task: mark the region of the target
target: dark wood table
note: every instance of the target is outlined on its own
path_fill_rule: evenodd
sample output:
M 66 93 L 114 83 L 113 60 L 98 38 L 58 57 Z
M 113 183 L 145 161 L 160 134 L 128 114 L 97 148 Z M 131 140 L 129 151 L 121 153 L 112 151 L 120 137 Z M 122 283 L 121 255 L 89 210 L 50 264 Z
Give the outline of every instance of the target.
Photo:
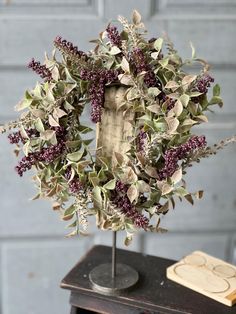
M 111 261 L 111 248 L 106 246 L 94 246 L 65 277 L 61 283 L 61 287 L 71 291 L 70 301 L 71 307 L 71 314 L 93 314 L 97 313 L 108 314 L 173 314 L 181 313 L 187 314 L 236 314 L 236 306 L 230 307 L 226 306 L 171 281 L 166 278 L 166 268 L 176 262 L 171 260 L 118 249 L 117 252 L 117 261 L 131 266 L 139 272 L 140 278 L 138 283 L 132 290 L 121 296 L 115 297 L 100 295 L 92 290 L 89 281 L 89 272 L 97 265 Z

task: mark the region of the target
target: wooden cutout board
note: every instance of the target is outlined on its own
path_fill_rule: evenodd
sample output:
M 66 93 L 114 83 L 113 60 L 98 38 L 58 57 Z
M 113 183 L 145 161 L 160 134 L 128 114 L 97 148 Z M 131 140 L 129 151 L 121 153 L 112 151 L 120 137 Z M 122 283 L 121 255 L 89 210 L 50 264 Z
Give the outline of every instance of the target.
M 230 264 L 199 251 L 195 251 L 178 262 L 167 268 L 167 278 L 195 291 L 200 293 L 226 305 L 231 306 L 236 303 L 236 266 Z

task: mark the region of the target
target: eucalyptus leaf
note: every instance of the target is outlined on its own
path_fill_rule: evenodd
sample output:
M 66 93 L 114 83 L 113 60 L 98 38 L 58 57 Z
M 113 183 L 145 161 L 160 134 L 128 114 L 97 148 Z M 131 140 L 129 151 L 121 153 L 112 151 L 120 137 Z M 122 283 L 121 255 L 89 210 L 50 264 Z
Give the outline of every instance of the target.
M 104 185 L 103 188 L 110 190 L 114 190 L 116 185 L 116 179 L 113 179 L 111 180 Z
M 67 154 L 66 158 L 70 161 L 74 162 L 78 162 L 82 157 L 84 153 L 84 151 L 82 148 L 81 150 L 71 153 Z
M 163 38 L 159 37 L 161 38 L 156 39 L 154 43 L 154 48 L 158 51 L 160 51 L 162 48 L 163 42 Z

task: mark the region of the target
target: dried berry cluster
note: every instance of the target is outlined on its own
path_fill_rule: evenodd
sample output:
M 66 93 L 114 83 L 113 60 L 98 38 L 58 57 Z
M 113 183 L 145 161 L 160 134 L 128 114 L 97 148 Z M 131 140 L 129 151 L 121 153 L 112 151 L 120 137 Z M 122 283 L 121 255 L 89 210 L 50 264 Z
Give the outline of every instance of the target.
M 194 86 L 193 90 L 198 92 L 202 94 L 196 97 L 193 97 L 193 102 L 198 103 L 203 99 L 204 95 L 206 95 L 208 91 L 208 89 L 214 81 L 214 78 L 212 77 L 207 73 L 208 74 L 205 74 L 200 77 L 199 78 L 194 85 Z
M 78 47 L 73 45 L 74 44 L 64 39 L 63 40 L 61 36 L 57 36 L 54 41 L 54 44 L 56 48 L 57 48 L 66 55 L 73 56 L 75 56 L 79 58 L 84 57 L 86 58 L 88 56 L 84 52 L 78 49 Z
M 72 173 L 71 167 L 69 167 L 66 169 L 65 176 L 66 180 L 68 181 L 68 185 L 71 192 L 71 193 L 78 194 L 83 188 L 83 186 L 81 182 L 78 177 L 73 177 L 72 181 L 71 179 L 70 181 Z
M 178 161 L 182 160 L 188 157 L 194 150 L 203 148 L 207 145 L 206 141 L 205 136 L 193 136 L 193 137 L 189 139 L 186 143 L 179 146 L 180 147 L 170 149 L 165 152 L 164 157 L 164 166 L 158 173 L 160 181 L 161 180 L 163 180 L 167 178 L 172 176 L 177 169 L 178 167 Z
M 145 230 L 147 228 L 149 224 L 149 219 L 142 214 L 137 211 L 135 207 L 130 201 L 127 195 L 127 193 L 129 186 L 121 182 L 122 181 L 118 181 L 117 180 L 115 189 L 113 195 L 112 202 L 120 209 L 122 213 L 126 215 L 126 217 L 130 218 L 137 227 L 142 228 Z
M 109 24 L 107 28 L 106 29 L 107 34 L 109 41 L 110 39 L 111 44 L 120 48 L 121 48 L 122 40 L 121 42 L 121 37 L 116 27 Z
M 137 151 L 142 152 L 146 151 L 145 150 L 146 143 L 147 137 L 147 133 L 141 129 L 137 137 Z
M 204 75 L 200 78 L 198 79 L 195 88 L 196 86 L 197 91 L 199 91 L 201 93 L 206 94 L 208 91 L 209 86 L 210 88 L 211 83 L 215 82 L 214 81 L 214 78 L 209 75 L 210 74 L 206 74 Z
M 14 132 L 8 135 L 8 137 L 10 144 L 19 144 L 20 142 L 24 144 L 26 142 L 26 138 L 23 137 L 20 131 L 16 131 L 18 132 Z M 31 128 L 32 129 L 25 129 L 25 131 L 28 137 L 30 138 L 37 137 L 39 136 L 39 132 L 35 129 Z
M 146 72 L 144 77 L 144 81 L 147 86 L 150 87 L 160 86 L 160 82 L 157 79 L 150 65 L 151 64 L 148 64 L 145 56 L 143 50 L 142 52 L 141 48 L 135 48 L 131 54 L 130 62 L 131 62 L 137 74 L 142 72 Z
M 40 161 L 47 164 L 51 163 L 57 159 L 59 157 L 60 157 L 65 150 L 66 146 L 65 145 L 65 140 L 66 132 L 64 127 L 52 127 L 55 131 L 57 138 L 57 144 L 48 146 L 49 147 L 43 147 L 40 151 L 32 152 L 28 153 L 28 155 L 23 157 L 19 162 L 15 169 L 19 175 L 19 176 L 23 176 L 24 172 L 31 169 L 33 165 L 37 165 Z M 30 133 L 35 133 L 31 131 Z
M 101 121 L 102 108 L 104 103 L 105 85 L 112 82 L 116 81 L 118 77 L 119 72 L 116 70 L 96 69 L 98 70 L 87 70 L 83 69 L 85 70 L 81 70 L 80 75 L 83 80 L 90 81 L 90 86 L 88 91 L 91 101 L 91 118 L 92 122 L 96 123 Z
M 52 79 L 52 74 L 50 70 L 44 65 L 41 65 L 39 61 L 35 61 L 34 57 L 28 64 L 28 68 L 30 68 L 35 72 L 43 79 L 48 82 L 50 82 Z

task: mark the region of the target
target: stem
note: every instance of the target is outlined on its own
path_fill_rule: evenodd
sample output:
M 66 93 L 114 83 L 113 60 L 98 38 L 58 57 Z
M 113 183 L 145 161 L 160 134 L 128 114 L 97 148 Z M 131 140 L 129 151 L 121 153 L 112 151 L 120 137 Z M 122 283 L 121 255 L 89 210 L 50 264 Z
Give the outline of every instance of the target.
M 117 235 L 116 231 L 113 231 L 113 238 L 112 253 L 112 278 L 113 280 L 116 276 L 116 233 Z

